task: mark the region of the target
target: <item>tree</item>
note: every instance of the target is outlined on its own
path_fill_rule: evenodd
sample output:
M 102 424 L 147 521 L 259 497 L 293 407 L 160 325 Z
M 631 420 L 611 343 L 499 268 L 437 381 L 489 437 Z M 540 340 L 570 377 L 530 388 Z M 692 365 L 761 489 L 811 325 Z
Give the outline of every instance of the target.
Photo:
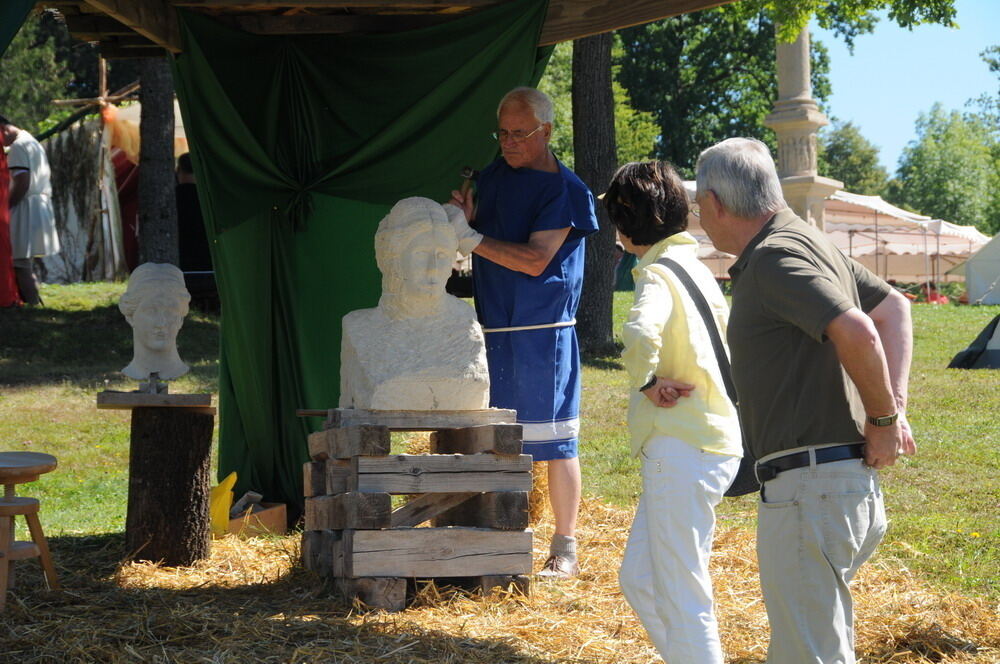
M 575 165 L 574 152 L 573 111 L 571 102 L 573 49 L 573 42 L 564 42 L 556 46 L 538 87 L 552 98 L 555 112 L 554 132 L 551 144 L 554 152 L 565 165 L 572 169 Z M 614 79 L 612 85 L 618 164 L 652 158 L 659 129 L 651 113 L 639 111 L 633 105 L 626 90 Z M 616 59 L 621 49 L 620 40 L 616 35 L 612 47 L 612 60 Z M 617 72 L 617 64 L 611 70 Z
M 573 46 L 572 101 L 574 120 L 574 148 L 578 176 L 595 192 L 603 192 L 617 166 L 613 96 L 611 74 L 612 34 L 605 33 L 575 41 Z M 614 288 L 614 254 L 615 232 L 602 206 L 598 206 L 599 231 L 587 238 L 583 292 L 577 315 L 579 340 L 582 351 L 598 355 L 609 355 L 615 352 L 612 327 L 612 304 Z
M 889 19 L 908 29 L 920 23 L 935 23 L 954 28 L 955 9 L 953 0 L 745 0 L 741 4 L 754 5 L 768 11 L 773 19 L 779 26 L 778 37 L 784 41 L 792 41 L 814 16 L 821 27 L 832 30 L 852 48 L 854 38 L 861 34 L 870 33 L 878 20 L 876 12 L 886 11 Z
M 738 135 L 758 138 L 775 147 L 774 133 L 763 126 L 763 120 L 771 111 L 777 92 L 775 65 L 775 25 L 763 8 L 753 4 L 738 3 L 715 9 L 691 13 L 620 31 L 623 47 L 618 79 L 628 92 L 636 108 L 655 114 L 660 132 L 655 155 L 671 162 L 687 177 L 692 177 L 694 164 L 701 150 L 722 139 Z M 820 43 L 814 41 L 812 69 L 814 95 L 822 102 L 829 94 L 827 53 Z
M 818 143 L 819 173 L 843 182 L 846 190 L 855 193 L 867 195 L 881 195 L 885 190 L 888 178 L 887 170 L 878 163 L 878 148 L 864 137 L 853 123 L 841 121 L 835 118 L 831 127 L 821 131 Z
M 140 130 L 141 149 L 139 167 L 139 240 L 140 262 L 154 262 L 178 264 L 179 258 L 176 204 L 174 185 L 174 159 L 173 155 L 174 131 L 173 97 L 174 89 L 169 61 L 164 57 L 146 58 L 141 64 L 141 78 L 140 101 L 141 105 Z
M 33 134 L 38 134 L 46 119 L 56 111 L 50 100 L 63 96 L 71 75 L 57 59 L 54 41 L 40 31 L 40 18 L 32 15 L 24 23 L 0 61 L 0 112 L 16 125 Z
M 931 216 L 962 224 L 973 224 L 990 235 L 1000 229 L 995 215 L 997 190 L 1000 186 L 1000 174 L 995 157 L 997 138 L 995 130 L 977 116 L 964 116 L 956 111 L 946 112 L 940 104 L 935 104 L 929 113 L 919 115 L 916 125 L 917 138 L 903 150 L 897 175 L 900 183 L 896 194 L 898 202 Z

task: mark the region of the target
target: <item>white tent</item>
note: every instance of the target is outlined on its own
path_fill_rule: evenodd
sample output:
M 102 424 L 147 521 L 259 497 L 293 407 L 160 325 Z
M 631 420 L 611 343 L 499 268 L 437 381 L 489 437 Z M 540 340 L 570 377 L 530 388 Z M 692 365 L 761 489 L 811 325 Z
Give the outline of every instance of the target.
M 947 280 L 945 273 L 984 245 L 990 239 L 971 226 L 962 226 L 907 211 L 890 204 L 879 197 L 837 192 L 828 199 L 824 206 L 825 229 L 838 248 L 883 278 L 906 282 Z M 724 278 L 735 257 L 715 249 L 695 216 L 689 215 L 689 230 L 701 243 L 699 256 L 718 278 Z M 695 193 L 695 183 L 687 180 L 685 187 L 692 201 Z
M 1000 304 L 1000 233 L 982 247 L 962 264 L 952 270 L 951 274 L 964 274 L 970 304 Z
M 959 225 L 910 212 L 889 204 L 877 196 L 866 196 L 836 191 L 826 202 L 824 207 L 825 229 L 842 251 L 884 278 L 907 282 L 947 280 L 946 273 L 984 245 L 990 239 L 973 227 Z

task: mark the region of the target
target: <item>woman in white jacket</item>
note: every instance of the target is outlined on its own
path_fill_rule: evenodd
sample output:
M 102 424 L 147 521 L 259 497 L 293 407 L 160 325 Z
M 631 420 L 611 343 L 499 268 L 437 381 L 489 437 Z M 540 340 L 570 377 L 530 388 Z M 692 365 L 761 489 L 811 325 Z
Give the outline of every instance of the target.
M 715 521 L 714 510 L 736 474 L 743 451 L 737 412 L 727 395 L 706 323 L 677 274 L 665 264 L 670 261 L 688 274 L 707 302 L 724 340 L 729 306 L 710 272 L 697 258 L 698 242 L 686 231 L 688 204 L 682 181 L 669 163 L 655 162 L 629 163 L 619 169 L 602 199 L 625 247 L 640 259 L 633 273 L 636 282 L 635 301 L 623 330 L 623 360 L 629 375 L 631 389 L 628 422 L 633 453 L 642 460 L 643 489 L 619 575 L 620 584 L 629 603 L 637 613 L 663 660 L 669 664 L 723 664 L 708 567 Z

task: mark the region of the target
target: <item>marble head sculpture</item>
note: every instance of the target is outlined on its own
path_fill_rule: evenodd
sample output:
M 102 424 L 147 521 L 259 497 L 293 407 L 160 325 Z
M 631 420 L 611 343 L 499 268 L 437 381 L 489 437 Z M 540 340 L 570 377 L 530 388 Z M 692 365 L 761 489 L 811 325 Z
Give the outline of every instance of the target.
M 176 346 L 176 336 L 188 311 L 190 296 L 185 286 L 183 274 L 176 266 L 165 263 L 144 263 L 135 269 L 129 279 L 127 287 L 119 302 L 119 309 L 133 329 L 134 356 L 132 360 L 121 372 L 134 379 L 145 380 L 154 372 L 162 381 L 176 378 L 188 372 L 189 368 L 180 358 Z
M 384 278 L 378 307 L 353 311 L 343 318 L 340 407 L 381 410 L 467 410 L 487 408 L 489 400 L 489 380 L 482 332 L 472 307 L 444 291 L 457 250 L 457 239 L 444 206 L 429 199 L 416 197 L 400 200 L 380 223 L 375 238 L 376 262 Z

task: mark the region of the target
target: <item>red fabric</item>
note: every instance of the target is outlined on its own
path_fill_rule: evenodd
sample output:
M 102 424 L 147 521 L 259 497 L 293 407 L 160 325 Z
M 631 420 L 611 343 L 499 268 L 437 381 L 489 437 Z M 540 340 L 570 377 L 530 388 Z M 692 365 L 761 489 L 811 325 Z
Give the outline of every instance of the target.
M 13 264 L 8 204 L 9 190 L 9 175 L 6 154 L 0 148 L 0 307 L 16 306 L 21 304 L 19 293 L 17 286 Z
M 112 161 L 115 171 L 122 228 L 125 259 L 129 272 L 133 271 L 138 264 L 138 166 L 129 160 L 124 151 L 116 148 L 112 154 Z

